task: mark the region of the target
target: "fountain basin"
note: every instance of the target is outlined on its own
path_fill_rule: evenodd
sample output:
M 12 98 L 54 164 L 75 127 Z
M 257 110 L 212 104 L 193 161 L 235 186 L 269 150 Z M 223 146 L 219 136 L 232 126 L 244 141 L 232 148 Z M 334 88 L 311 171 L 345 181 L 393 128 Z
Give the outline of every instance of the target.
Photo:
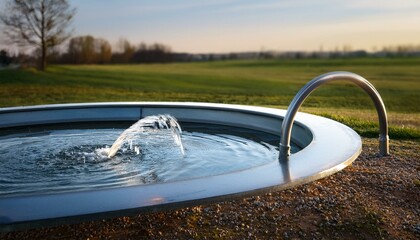
M 292 142 L 302 148 L 299 152 L 292 154 L 287 162 L 271 161 L 266 164 L 248 169 L 210 176 L 178 181 L 116 188 L 22 196 L 0 197 L 0 230 L 4 231 L 51 224 L 66 223 L 134 214 L 145 211 L 158 211 L 207 203 L 287 188 L 312 181 L 332 174 L 344 168 L 357 158 L 361 151 L 361 139 L 353 130 L 337 122 L 310 114 L 297 113 L 292 132 Z M 182 122 L 225 125 L 246 128 L 280 136 L 280 130 L 286 111 L 268 108 L 236 105 L 200 103 L 133 102 L 135 103 L 98 103 L 47 105 L 27 107 L 0 108 L 0 131 L 17 127 L 63 123 L 135 121 L 143 117 L 158 114 L 170 114 Z

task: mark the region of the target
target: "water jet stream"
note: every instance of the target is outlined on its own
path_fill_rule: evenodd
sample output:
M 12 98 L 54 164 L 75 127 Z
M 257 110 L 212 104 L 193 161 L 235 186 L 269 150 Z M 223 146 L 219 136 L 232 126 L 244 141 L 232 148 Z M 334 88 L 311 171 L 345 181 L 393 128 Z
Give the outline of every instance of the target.
M 170 130 L 174 139 L 175 144 L 179 146 L 181 152 L 183 156 L 185 153 L 181 138 L 182 130 L 180 126 L 175 117 L 168 115 L 154 115 L 152 116 L 148 116 L 140 120 L 131 126 L 122 133 L 113 144 L 110 149 L 108 154 L 108 158 L 112 158 L 117 152 L 124 143 L 126 142 L 130 144 L 130 149 L 133 149 L 132 139 L 145 132 L 152 130 L 166 129 Z M 141 152 L 138 146 L 133 147 L 138 154 Z

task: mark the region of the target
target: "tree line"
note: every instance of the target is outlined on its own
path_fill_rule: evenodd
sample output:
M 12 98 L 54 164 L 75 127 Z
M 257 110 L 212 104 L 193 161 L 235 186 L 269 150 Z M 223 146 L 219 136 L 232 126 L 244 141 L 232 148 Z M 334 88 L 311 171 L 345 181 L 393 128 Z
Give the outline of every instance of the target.
M 158 43 L 149 44 L 143 43 L 138 44 L 137 46 L 124 39 L 119 41 L 114 50 L 111 45 L 107 40 L 88 35 L 75 37 L 70 39 L 64 49 L 55 48 L 51 49 L 47 52 L 47 61 L 52 64 L 118 64 L 141 63 L 165 63 L 177 61 L 176 54 L 172 53 L 170 47 L 166 45 Z M 39 49 L 37 49 L 31 54 L 19 53 L 14 55 L 5 49 L 0 49 L 0 66 L 6 66 L 13 63 L 17 63 L 25 65 L 30 65 L 34 66 L 33 63 L 40 62 L 39 55 L 40 57 Z
M 166 45 L 158 43 L 151 44 L 141 43 L 137 46 L 124 39 L 120 39 L 115 50 L 112 49 L 111 45 L 107 40 L 100 38 L 96 38 L 90 35 L 80 36 L 71 38 L 68 43 L 65 51 L 52 50 L 49 59 L 51 63 L 72 64 L 98 64 L 121 63 L 121 64 L 128 63 L 164 63 L 172 61 L 172 57 L 171 48 Z

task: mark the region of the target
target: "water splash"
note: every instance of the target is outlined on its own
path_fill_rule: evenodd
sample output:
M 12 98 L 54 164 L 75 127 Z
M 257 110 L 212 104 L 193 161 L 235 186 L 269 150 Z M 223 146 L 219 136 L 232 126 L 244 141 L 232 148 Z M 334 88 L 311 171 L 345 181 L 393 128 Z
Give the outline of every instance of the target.
M 155 115 L 151 116 L 148 116 L 140 120 L 124 131 L 113 144 L 110 149 L 108 155 L 109 159 L 113 157 L 124 143 L 129 143 L 129 150 L 135 150 L 136 154 L 140 154 L 140 146 L 133 146 L 133 140 L 141 134 L 151 131 L 162 129 L 167 129 L 171 131 L 175 144 L 179 146 L 181 151 L 182 155 L 185 155 L 184 149 L 181 138 L 182 129 L 181 128 L 175 117 L 168 115 Z

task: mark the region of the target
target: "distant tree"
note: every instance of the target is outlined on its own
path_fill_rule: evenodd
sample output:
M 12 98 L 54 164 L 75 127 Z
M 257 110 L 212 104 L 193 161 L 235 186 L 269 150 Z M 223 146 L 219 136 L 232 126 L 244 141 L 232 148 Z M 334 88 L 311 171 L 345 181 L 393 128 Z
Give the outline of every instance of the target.
M 109 63 L 111 59 L 112 51 L 110 44 L 106 40 L 92 37 L 94 36 L 86 35 L 88 36 L 82 36 L 71 38 L 69 42 L 68 49 L 68 62 L 75 64 L 86 64 Z
M 93 43 L 94 39 L 92 36 L 88 35 L 89 36 L 83 36 L 75 37 L 70 39 L 68 47 L 68 51 L 70 63 L 79 64 L 89 64 L 93 63 L 94 59 L 94 47 Z
M 146 43 L 143 42 L 139 44 L 137 51 L 143 52 L 148 50 L 149 48 Z
M 49 48 L 53 47 L 62 43 L 70 37 L 70 33 L 67 30 L 75 13 L 75 9 L 70 7 L 67 0 L 8 0 L 5 11 L 0 15 L 0 19 L 4 26 L 4 33 L 8 36 L 9 40 L 20 45 L 25 45 L 34 46 L 40 49 L 40 69 L 45 70 L 47 63 L 47 55 Z
M 122 38 L 118 41 L 116 48 L 116 52 L 112 54 L 112 62 L 117 63 L 127 63 L 131 62 L 135 51 L 136 51 L 135 47 L 126 39 Z
M 138 48 L 136 52 L 134 53 L 133 60 L 134 62 L 143 63 L 157 63 L 155 62 L 163 63 L 172 61 L 172 57 L 171 48 L 168 46 L 162 44 L 156 43 L 149 46 L 143 43 L 141 43 Z
M 1 50 L 0 51 L 0 66 L 2 65 L 6 66 L 10 64 L 12 61 L 12 57 L 10 57 L 7 51 L 3 49 Z
M 234 60 L 239 58 L 238 54 L 236 53 L 229 53 L 228 56 L 229 59 Z
M 112 55 L 112 50 L 111 46 L 106 40 L 102 39 L 97 39 L 97 44 L 99 48 L 98 58 L 98 63 L 103 64 L 108 63 L 111 61 Z

